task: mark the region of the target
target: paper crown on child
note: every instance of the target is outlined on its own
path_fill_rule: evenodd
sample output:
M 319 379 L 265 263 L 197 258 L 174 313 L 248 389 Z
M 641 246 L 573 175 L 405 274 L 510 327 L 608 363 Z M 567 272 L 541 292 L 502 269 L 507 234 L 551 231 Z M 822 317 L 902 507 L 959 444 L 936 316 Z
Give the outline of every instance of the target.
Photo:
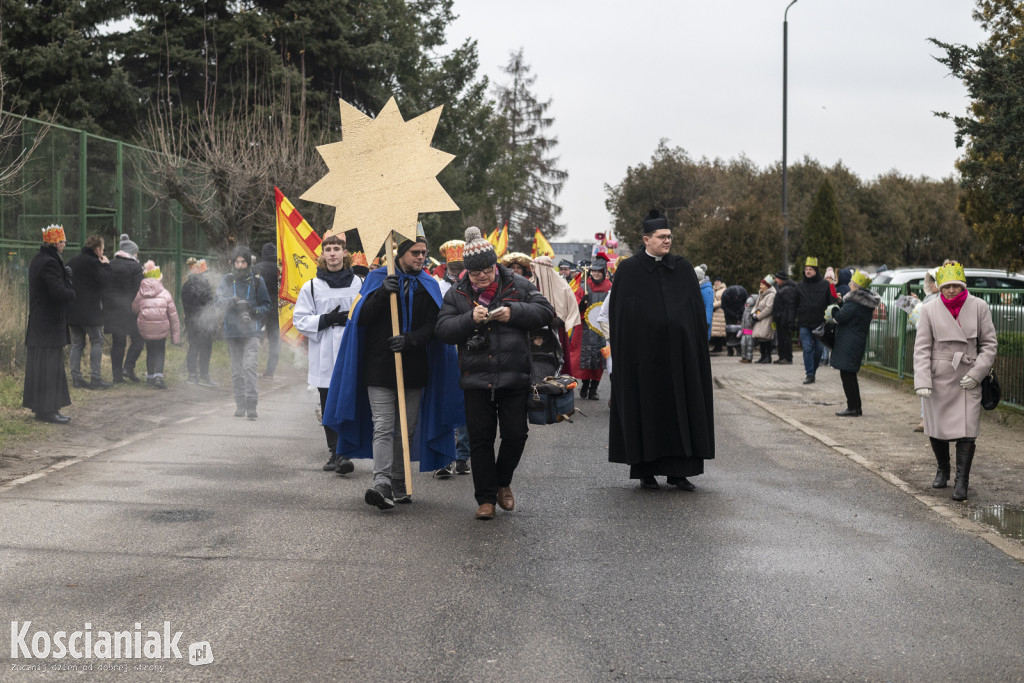
M 160 280 L 162 276 L 160 269 L 152 260 L 146 262 L 143 268 L 143 274 L 145 278 L 150 278 Z
M 63 225 L 52 224 L 47 227 L 42 229 L 42 238 L 44 243 L 51 244 L 56 244 L 62 241 L 66 241 L 66 238 Z
M 857 269 L 851 277 L 851 282 L 857 284 L 859 288 L 866 289 L 870 287 L 871 281 L 871 277 L 864 271 Z
M 817 268 L 819 267 L 818 263 L 818 259 L 815 257 L 808 256 L 805 263 L 805 267 L 809 266 Z
M 200 274 L 207 272 L 208 266 L 205 259 L 196 259 L 195 257 L 191 257 L 185 262 L 191 273 Z
M 935 278 L 937 283 L 940 288 L 946 285 L 953 284 L 958 284 L 966 288 L 966 281 L 964 269 L 962 264 L 954 262 L 941 266 L 937 269 Z
M 441 245 L 439 249 L 446 262 L 450 263 L 455 262 L 463 262 L 463 254 L 465 243 L 463 240 L 449 240 Z

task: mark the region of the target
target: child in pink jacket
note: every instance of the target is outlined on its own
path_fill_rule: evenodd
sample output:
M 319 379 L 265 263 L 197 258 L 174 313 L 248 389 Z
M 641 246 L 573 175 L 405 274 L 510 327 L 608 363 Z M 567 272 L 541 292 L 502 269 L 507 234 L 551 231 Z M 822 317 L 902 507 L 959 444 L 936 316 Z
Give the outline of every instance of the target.
M 167 389 L 163 377 L 166 338 L 170 335 L 174 344 L 180 343 L 180 326 L 176 309 L 172 296 L 162 285 L 162 276 L 159 268 L 152 261 L 148 261 L 143 268 L 144 278 L 132 304 L 132 309 L 138 316 L 138 328 L 146 347 L 147 384 L 159 389 Z

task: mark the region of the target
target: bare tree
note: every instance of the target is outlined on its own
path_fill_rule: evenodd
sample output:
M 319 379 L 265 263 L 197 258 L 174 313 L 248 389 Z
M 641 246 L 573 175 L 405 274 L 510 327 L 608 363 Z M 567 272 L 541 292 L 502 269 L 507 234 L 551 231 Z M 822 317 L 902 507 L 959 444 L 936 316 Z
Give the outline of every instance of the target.
M 14 196 L 24 193 L 33 184 L 24 180 L 23 169 L 39 146 L 48 131 L 52 122 L 52 115 L 45 119 L 33 137 L 27 139 L 24 133 L 24 118 L 8 113 L 5 109 L 5 97 L 8 85 L 6 77 L 0 68 L 0 161 L 0 196 Z

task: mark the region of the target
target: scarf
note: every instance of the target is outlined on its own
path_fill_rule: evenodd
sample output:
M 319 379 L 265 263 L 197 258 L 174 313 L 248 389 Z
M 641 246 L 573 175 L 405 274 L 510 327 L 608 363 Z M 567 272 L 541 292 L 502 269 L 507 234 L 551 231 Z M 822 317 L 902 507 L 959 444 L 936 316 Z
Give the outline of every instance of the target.
M 498 285 L 498 281 L 496 278 L 489 286 L 481 290 L 473 286 L 474 291 L 477 295 L 477 300 L 481 306 L 489 306 L 497 293 Z
M 411 328 L 413 304 L 414 295 L 420 284 L 418 276 L 405 273 L 400 268 L 396 268 L 395 274 L 399 276 L 400 286 L 400 291 L 398 295 L 399 304 L 402 312 L 401 321 L 401 331 L 405 333 L 409 332 Z
M 318 267 L 316 277 L 324 281 L 332 288 L 342 288 L 350 286 L 354 276 L 354 272 L 350 269 L 342 269 L 338 271 L 330 271 L 325 268 Z
M 968 295 L 967 289 L 964 289 L 961 293 L 952 299 L 947 299 L 944 295 L 940 295 L 941 300 L 954 319 L 958 319 L 959 312 L 967 299 Z

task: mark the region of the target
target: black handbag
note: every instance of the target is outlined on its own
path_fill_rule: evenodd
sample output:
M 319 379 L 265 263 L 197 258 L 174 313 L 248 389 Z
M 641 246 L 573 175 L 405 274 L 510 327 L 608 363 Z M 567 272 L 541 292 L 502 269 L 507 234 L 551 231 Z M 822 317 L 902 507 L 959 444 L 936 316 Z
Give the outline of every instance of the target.
M 998 380 L 993 371 L 991 371 L 981 382 L 982 397 L 981 402 L 982 407 L 986 410 L 994 410 L 998 405 L 1001 398 L 1001 390 Z
M 831 349 L 834 347 L 836 334 L 837 323 L 834 321 L 825 321 L 812 330 L 812 335 L 820 340 L 826 346 Z

